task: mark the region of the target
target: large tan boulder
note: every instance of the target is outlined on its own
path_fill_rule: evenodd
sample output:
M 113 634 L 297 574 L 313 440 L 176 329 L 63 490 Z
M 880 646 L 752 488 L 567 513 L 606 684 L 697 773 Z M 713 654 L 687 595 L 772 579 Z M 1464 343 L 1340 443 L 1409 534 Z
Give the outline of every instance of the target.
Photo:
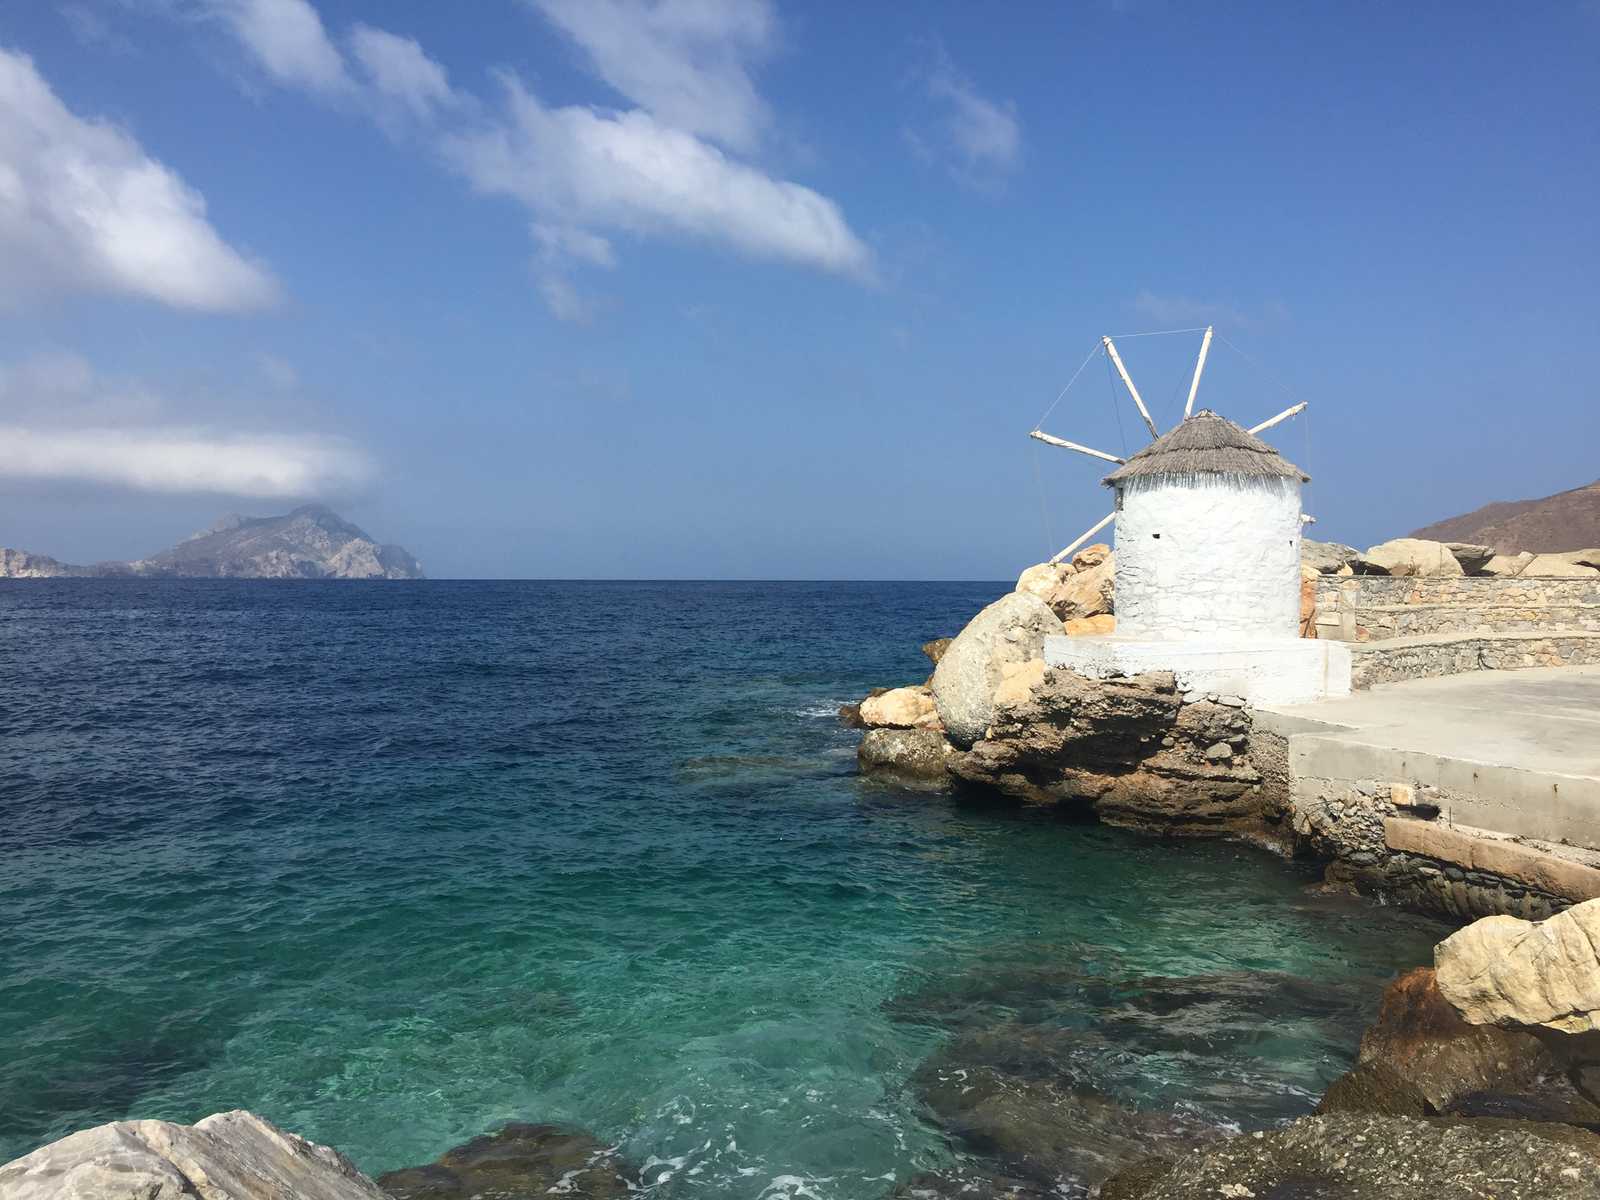
M 1045 562 L 1028 567 L 1019 576 L 1014 590 L 1033 595 L 1049 604 L 1053 595 L 1077 569 L 1069 562 L 1059 563 Z
M 1490 558 L 1481 569 L 1482 574 L 1493 576 L 1508 577 L 1520 576 L 1536 556 L 1528 552 L 1522 552 L 1515 554 L 1497 554 Z
M 945 779 L 947 766 L 956 751 L 937 729 L 900 729 L 880 727 L 868 730 L 857 751 L 859 769 L 865 773 L 879 773 L 904 779 L 941 780 Z
M 911 728 L 939 728 L 939 718 L 929 687 L 920 685 L 892 689 L 863 701 L 858 708 L 862 722 L 866 727 Z
M 1358 565 L 1369 573 L 1397 576 L 1460 576 L 1465 574 L 1460 562 L 1444 543 L 1414 538 L 1398 538 L 1372 547 L 1360 556 Z
M 1446 542 L 1445 546 L 1457 560 L 1467 574 L 1478 574 L 1497 553 L 1492 546 L 1459 542 Z
M 109 1200 L 126 1197 L 145 1200 L 387 1200 L 384 1193 L 337 1151 L 285 1132 L 250 1112 L 239 1110 L 212 1115 L 190 1126 L 152 1120 L 115 1122 L 74 1133 L 0 1167 L 0 1197 L 4 1200 Z
M 1098 563 L 1080 567 L 1053 596 L 1050 607 L 1063 622 L 1114 613 L 1114 556 L 1108 556 Z
M 1106 636 L 1115 633 L 1116 619 L 1114 615 L 1107 613 L 1097 615 L 1070 619 L 1064 622 L 1063 628 L 1066 636 L 1076 637 L 1093 636 Z
M 1026 592 L 1012 592 L 982 610 L 950 644 L 932 675 L 931 688 L 937 712 L 951 741 L 965 749 L 983 736 L 993 713 L 993 697 L 1007 666 L 1042 657 L 1044 637 L 1062 632 L 1062 623 L 1043 600 Z
M 1301 548 L 1301 565 L 1310 567 L 1320 574 L 1337 574 L 1340 570 L 1358 559 L 1359 553 L 1354 547 L 1332 542 L 1322 542 L 1302 537 Z
M 1509 1028 L 1543 1029 L 1573 1034 L 1600 1030 L 1600 898 L 1579 904 L 1538 923 L 1503 915 L 1484 917 L 1445 939 L 1434 950 L 1439 991 L 1468 1023 Z
M 1580 559 L 1594 555 L 1593 551 L 1578 551 L 1535 555 L 1520 573 L 1522 577 L 1567 578 L 1592 578 L 1600 575 L 1600 571 Z

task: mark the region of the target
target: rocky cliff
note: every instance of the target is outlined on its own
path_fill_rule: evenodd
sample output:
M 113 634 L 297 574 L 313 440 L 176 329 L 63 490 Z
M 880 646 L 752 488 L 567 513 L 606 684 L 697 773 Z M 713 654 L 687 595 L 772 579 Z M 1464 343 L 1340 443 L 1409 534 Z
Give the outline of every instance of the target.
M 20 550 L 0 549 L 0 577 L 20 578 L 137 576 L 168 577 L 352 579 L 423 579 L 421 564 L 402 547 L 377 543 L 363 530 L 321 505 L 307 505 L 280 516 L 262 517 L 229 516 L 171 548 L 144 559 L 79 566 Z

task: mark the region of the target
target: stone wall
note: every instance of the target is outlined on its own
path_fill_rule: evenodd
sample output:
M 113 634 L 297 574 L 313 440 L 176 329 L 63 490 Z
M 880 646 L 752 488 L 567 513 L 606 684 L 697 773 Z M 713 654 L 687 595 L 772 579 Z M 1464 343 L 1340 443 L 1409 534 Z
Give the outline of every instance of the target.
M 1317 636 L 1351 641 L 1464 632 L 1600 630 L 1600 579 L 1456 577 L 1321 576 L 1317 582 Z
M 1600 665 L 1600 633 L 1575 632 L 1548 635 L 1524 634 L 1445 635 L 1401 640 L 1391 645 L 1377 642 L 1355 647 L 1352 662 L 1352 686 L 1359 689 L 1385 683 L 1447 675 L 1480 670 L 1507 670 L 1580 665 Z

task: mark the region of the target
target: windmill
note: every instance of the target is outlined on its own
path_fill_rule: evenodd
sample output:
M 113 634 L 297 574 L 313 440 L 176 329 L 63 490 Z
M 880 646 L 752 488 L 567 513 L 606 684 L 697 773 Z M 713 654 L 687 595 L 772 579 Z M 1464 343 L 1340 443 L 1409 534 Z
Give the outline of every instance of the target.
M 1180 423 L 1161 433 L 1109 336 L 1100 343 L 1150 434 L 1150 444 L 1125 458 L 1033 429 L 1031 437 L 1114 465 L 1102 482 L 1116 493 L 1115 509 L 1049 561 L 1060 562 L 1115 520 L 1115 634 L 1046 639 L 1045 662 L 1093 677 L 1174 671 L 1185 690 L 1268 703 L 1290 703 L 1349 692 L 1350 662 L 1348 647 L 1299 638 L 1301 578 L 1301 486 L 1310 478 L 1256 435 L 1306 410 L 1303 401 L 1248 429 L 1194 404 L 1214 333 L 1206 328 Z
M 1133 402 L 1153 442 L 1161 435 L 1110 336 L 1102 336 L 1098 351 L 1107 355 Z M 1069 450 L 1119 465 L 1128 461 L 1123 458 L 1074 442 L 1045 433 L 1037 427 L 1028 433 L 1030 437 L 1046 444 Z M 1183 414 L 1185 420 L 1191 416 L 1213 338 L 1214 326 L 1207 326 L 1204 331 Z M 1116 518 L 1113 511 L 1047 561 L 1054 563 L 1061 562 L 1085 544 Z M 1308 402 L 1300 402 L 1247 430 L 1252 436 L 1273 427 L 1307 410 Z

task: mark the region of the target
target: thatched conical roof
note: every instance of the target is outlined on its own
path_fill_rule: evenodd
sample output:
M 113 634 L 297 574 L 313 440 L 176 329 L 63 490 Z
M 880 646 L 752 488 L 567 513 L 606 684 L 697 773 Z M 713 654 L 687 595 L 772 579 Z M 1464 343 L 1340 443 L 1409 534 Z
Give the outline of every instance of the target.
M 1310 477 L 1281 456 L 1277 450 L 1238 425 L 1210 410 L 1200 410 L 1133 456 L 1101 481 L 1111 487 L 1135 478 L 1162 475 L 1212 474 L 1248 478 L 1286 478 L 1308 481 Z

